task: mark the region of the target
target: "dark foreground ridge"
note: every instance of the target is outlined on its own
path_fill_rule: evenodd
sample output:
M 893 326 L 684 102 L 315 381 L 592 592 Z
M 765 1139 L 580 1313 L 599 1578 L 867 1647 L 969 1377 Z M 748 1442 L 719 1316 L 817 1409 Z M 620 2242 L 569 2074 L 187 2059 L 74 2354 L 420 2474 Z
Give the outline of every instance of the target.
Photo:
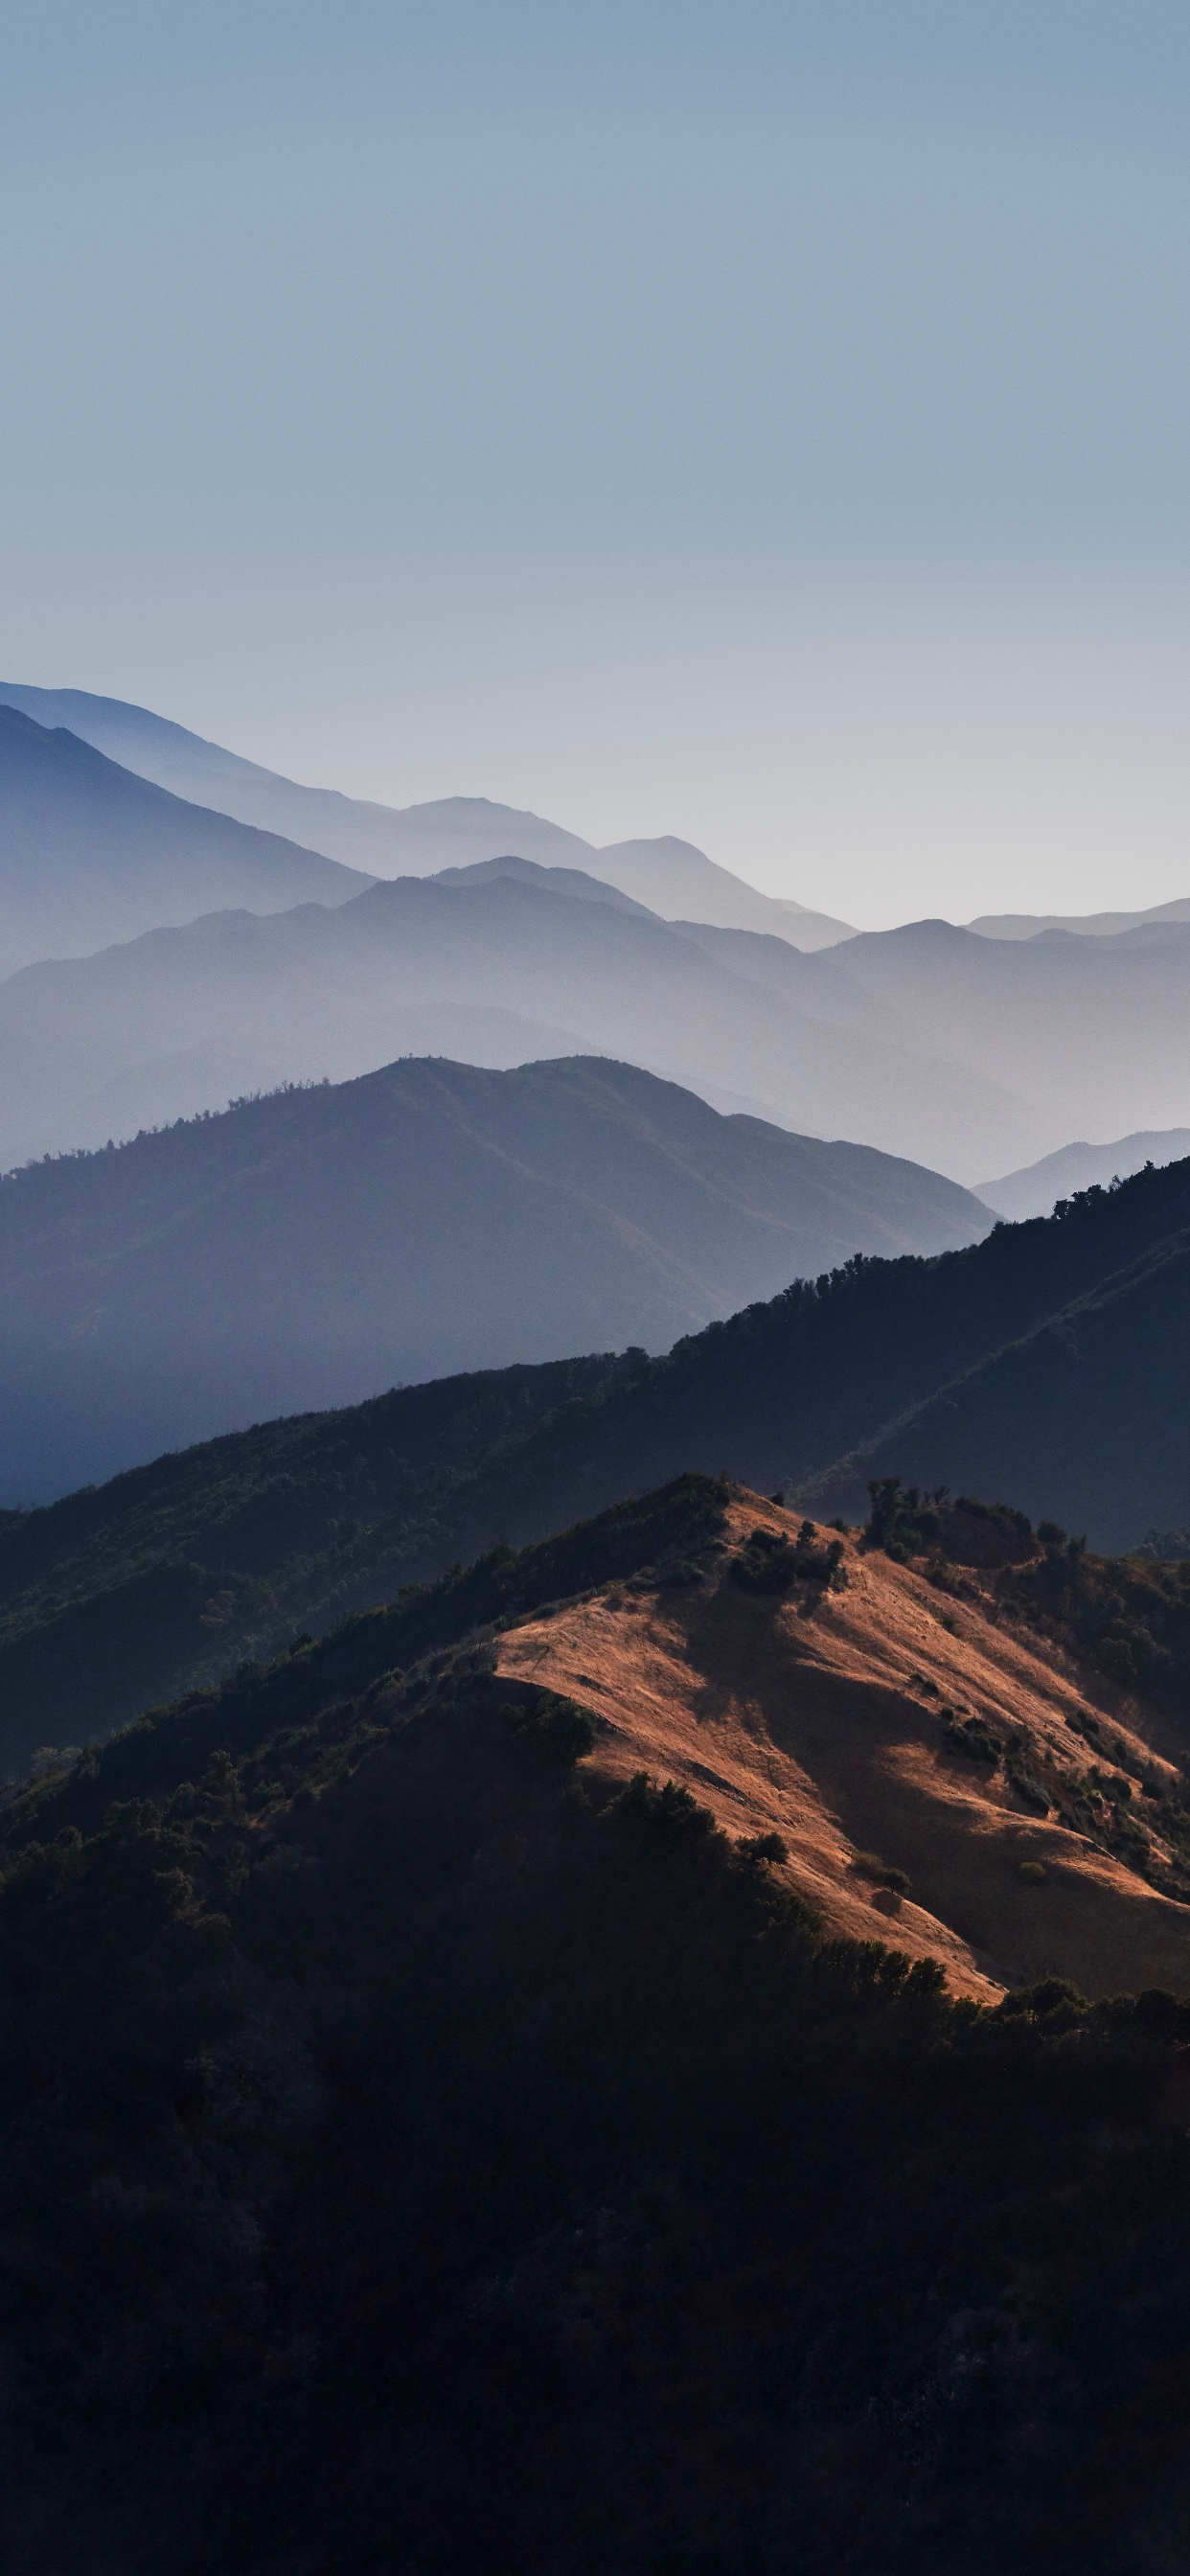
M 782 1880 L 780 1838 L 729 1839 L 690 1795 L 639 1777 L 612 1795 L 590 1778 L 598 1722 L 576 1699 L 501 1676 L 479 1613 L 515 1621 L 545 1590 L 642 1570 L 681 1586 L 722 1542 L 723 1489 L 694 1477 L 602 1524 L 470 1574 L 151 1721 L 7 1802 L 0 1930 L 5 2157 L 0 2255 L 0 2453 L 7 2568 L 16 2576 L 187 2576 L 534 2570 L 536 2576 L 785 2576 L 785 2570 L 1106 2576 L 1176 2562 L 1189 2496 L 1181 2427 L 1190 2357 L 1190 2158 L 1186 2143 L 1190 2009 L 1160 1992 L 1089 2005 L 1057 1978 L 989 2008 L 948 1999 L 935 1962 L 824 1935 Z

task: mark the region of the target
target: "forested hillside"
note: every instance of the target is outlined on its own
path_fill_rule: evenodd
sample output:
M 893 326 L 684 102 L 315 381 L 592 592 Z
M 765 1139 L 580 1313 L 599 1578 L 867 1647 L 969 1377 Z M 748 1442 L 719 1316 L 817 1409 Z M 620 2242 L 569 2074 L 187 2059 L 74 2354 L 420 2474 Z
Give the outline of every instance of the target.
M 1185 1323 L 1190 1306 L 1190 1227 L 1183 1227 L 1043 1323 L 956 1377 L 825 1478 L 811 1478 L 803 1490 L 811 1507 L 832 1512 L 859 1509 L 870 1479 L 893 1471 L 924 1485 L 943 1483 L 1000 1494 L 1020 1489 L 1037 1516 L 1081 1521 L 1104 1547 L 1127 1548 L 1150 1526 L 1170 1527 L 1183 1519 L 1190 1487 L 1185 1445 L 1190 1422 L 1190 1360 Z
M 0 1519 L 0 1678 L 11 1715 L 4 1759 L 103 1732 L 155 1698 L 383 1599 L 503 1540 L 518 1545 L 691 1467 L 728 1472 L 765 1491 L 810 1483 L 867 1442 L 900 1473 L 893 1423 L 980 1369 L 1003 1369 L 1015 1412 L 1000 1414 L 1013 1468 L 1001 1481 L 980 1474 L 979 1421 L 942 1395 L 937 1420 L 958 1427 L 938 1482 L 1003 1495 L 1117 1550 L 1190 1520 L 1184 1378 L 1151 1367 L 1151 1337 L 1164 1314 L 1172 1338 L 1180 1332 L 1190 1170 L 1184 1163 L 1072 1201 L 1060 1216 L 996 1230 L 981 1244 L 929 1260 L 856 1261 L 680 1342 L 661 1360 L 641 1351 L 433 1382 L 338 1413 L 275 1422 L 168 1457 L 50 1507 Z M 847 1470 L 852 1518 L 876 1465 Z M 1099 1329 L 1111 1300 L 1119 1328 Z M 1085 1487 L 1094 1444 L 1091 1509 Z
M 779 1833 L 725 1832 L 685 1788 L 606 1772 L 611 1730 L 584 1702 L 503 1670 L 544 1587 L 578 1585 L 613 1627 L 665 1614 L 666 1580 L 699 1588 L 759 1635 L 791 1615 L 725 1544 L 729 1495 L 697 1479 L 488 1573 L 488 1630 L 474 1582 L 364 1622 L 156 1717 L 1 1807 L 0 1994 L 5 2023 L 0 2438 L 6 2568 L 20 2576 L 208 2576 L 209 2571 L 533 2568 L 536 2576 L 781 2571 L 1002 2576 L 1006 2566 L 1077 2576 L 1176 2564 L 1190 2498 L 1179 2426 L 1186 2359 L 1190 2166 L 1184 2146 L 1188 2009 L 1162 1988 L 1086 2001 L 1072 1980 L 1049 1975 L 988 2002 L 949 1993 L 936 1959 L 825 1931 L 799 1889 Z M 869 1919 L 896 1942 L 897 1871 Z M 1034 1894 L 1015 1869 L 1001 1902 L 1024 1917 Z M 1139 1904 L 1185 1919 L 1135 1880 Z

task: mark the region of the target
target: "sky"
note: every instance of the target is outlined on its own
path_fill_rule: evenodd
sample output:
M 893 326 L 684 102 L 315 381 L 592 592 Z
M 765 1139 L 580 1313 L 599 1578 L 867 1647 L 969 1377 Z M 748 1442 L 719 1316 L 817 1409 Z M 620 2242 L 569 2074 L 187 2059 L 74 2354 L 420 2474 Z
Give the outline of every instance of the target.
M 760 885 L 869 927 L 932 914 L 1140 906 L 1190 894 L 1190 548 L 1187 515 L 1190 14 L 1161 0 L 607 1 L 602 5 L 322 0 L 8 4 L 0 101 L 0 635 L 8 677 L 131 698 L 292 776 L 397 803 L 477 793 L 545 813 L 596 843 L 671 830 Z

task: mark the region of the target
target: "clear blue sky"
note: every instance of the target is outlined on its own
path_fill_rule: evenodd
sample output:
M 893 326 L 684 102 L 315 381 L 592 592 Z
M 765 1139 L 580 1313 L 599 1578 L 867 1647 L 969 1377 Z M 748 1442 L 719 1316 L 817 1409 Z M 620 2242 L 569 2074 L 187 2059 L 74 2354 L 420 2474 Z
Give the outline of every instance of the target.
M 294 774 L 401 801 L 459 790 L 530 804 L 598 840 L 671 828 L 761 883 L 865 922 L 1011 906 L 1080 908 L 1190 893 L 1187 811 L 1190 12 L 1180 6 L 1071 0 L 824 0 L 824 5 L 432 6 L 205 0 L 203 8 L 47 4 L 4 14 L 0 308 L 4 669 L 11 676 L 135 697 Z

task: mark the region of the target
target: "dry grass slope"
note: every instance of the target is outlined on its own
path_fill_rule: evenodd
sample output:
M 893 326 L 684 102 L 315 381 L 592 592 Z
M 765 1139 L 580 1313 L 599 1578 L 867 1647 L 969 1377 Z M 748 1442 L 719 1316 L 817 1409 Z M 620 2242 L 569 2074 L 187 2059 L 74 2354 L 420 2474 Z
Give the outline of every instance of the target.
M 988 1614 L 977 1582 L 964 1603 L 946 1601 L 914 1568 L 899 1566 L 847 1536 L 845 1589 L 800 1582 L 785 1597 L 758 1597 L 735 1586 L 724 1559 L 699 1591 L 617 1587 L 526 1620 L 500 1638 L 500 1670 L 576 1696 L 594 1709 L 606 1727 L 588 1770 L 607 1791 L 641 1768 L 689 1788 L 733 1836 L 779 1831 L 789 1847 L 788 1875 L 838 1934 L 889 1939 L 912 1955 L 939 1959 L 954 1991 L 994 2002 L 1000 1990 L 1054 1975 L 1071 1978 L 1090 1997 L 1157 1986 L 1190 1992 L 1190 1906 L 1179 1905 L 1057 1818 L 1063 1783 L 1086 1766 L 1087 1748 L 1067 1721 L 1108 1705 L 1102 1687 Z M 1023 1806 L 1005 1777 L 950 1750 L 945 1712 L 982 1719 L 1003 1742 L 1020 1740 L 1018 1766 L 1052 1794 L 1047 1816 Z M 757 1526 L 796 1538 L 798 1516 L 737 1487 L 730 1507 L 728 1545 L 739 1547 Z M 1140 1771 L 1174 1778 L 1149 1732 L 1143 1736 L 1112 1695 L 1112 1727 Z M 908 1874 L 913 1894 L 901 1897 L 874 1882 L 865 1854 Z

